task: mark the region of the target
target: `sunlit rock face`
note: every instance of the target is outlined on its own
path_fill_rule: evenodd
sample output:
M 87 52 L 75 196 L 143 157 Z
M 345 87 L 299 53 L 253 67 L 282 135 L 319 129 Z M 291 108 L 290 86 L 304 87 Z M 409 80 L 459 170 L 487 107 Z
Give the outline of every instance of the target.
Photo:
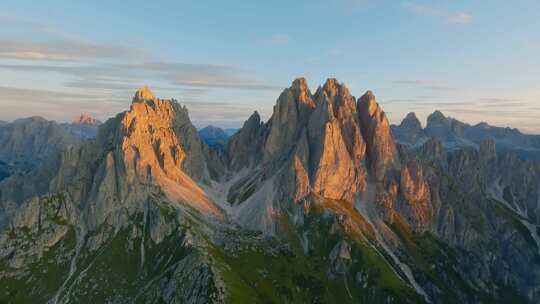
M 101 126 L 95 140 L 73 146 L 63 152 L 60 170 L 51 183 L 51 193 L 67 191 L 74 200 L 83 202 L 88 214 L 86 218 L 90 227 L 96 227 L 105 222 L 123 226 L 131 213 L 144 209 L 148 198 L 157 196 L 175 203 L 187 205 L 207 215 L 221 217 L 221 212 L 202 190 L 197 183 L 207 183 L 211 179 L 207 162 L 211 157 L 208 150 L 204 149 L 196 130 L 189 120 L 187 109 L 174 100 L 156 99 L 147 87 L 136 92 L 129 110 L 118 115 Z
M 180 173 L 184 171 L 195 179 L 200 180 L 205 177 L 206 171 L 202 146 L 196 130 L 190 122 L 187 110 L 174 100 L 162 100 L 154 97 L 149 88 L 145 87 L 136 92 L 130 111 L 126 112 L 121 122 L 122 126 L 121 140 L 123 152 L 130 157 L 127 161 L 137 161 L 138 168 L 134 168 L 139 172 L 146 172 L 152 175 L 151 169 L 156 174 L 164 174 L 174 180 L 178 180 Z
M 340 201 L 345 205 L 353 204 L 356 195 L 363 196 L 367 193 L 375 193 L 374 197 L 366 203 L 374 205 L 385 218 L 392 221 L 396 208 L 402 208 L 414 229 L 421 231 L 429 230 L 433 222 L 433 209 L 430 192 L 430 186 L 420 164 L 411 163 L 403 169 L 386 115 L 376 101 L 373 93 L 369 92 L 357 100 L 345 85 L 334 79 L 329 79 L 312 94 L 304 79 L 297 79 L 278 98 L 273 114 L 266 124 L 262 124 L 257 114 L 251 117 L 231 140 L 228 147 L 229 168 L 236 171 L 247 168 L 253 169 L 248 178 L 239 180 L 232 188 L 234 198 L 259 188 L 268 181 L 272 180 L 280 205 L 258 210 L 261 218 L 267 219 L 275 217 L 274 209 L 289 208 L 288 202 L 296 203 L 313 194 L 328 199 Z
M 382 180 L 387 173 L 399 165 L 397 150 L 390 130 L 390 126 L 386 115 L 377 102 L 374 94 L 370 90 L 358 100 L 358 110 L 364 136 L 368 145 L 367 153 L 370 160 L 371 168 L 377 180 Z
M 96 138 L 98 129 L 102 122 L 96 119 L 89 115 L 85 114 L 81 114 L 80 116 L 74 118 L 71 123 L 65 123 L 61 124 L 64 128 L 74 136 L 83 140 Z
M 266 169 L 265 173 L 271 175 L 280 171 L 288 182 L 284 182 L 282 187 L 287 189 L 283 195 L 287 197 L 294 197 L 296 201 L 313 192 L 329 198 L 351 200 L 354 193 L 365 189 L 366 183 L 365 155 L 366 147 L 361 131 L 355 98 L 351 95 L 347 87 L 334 79 L 330 79 L 312 95 L 305 80 L 301 78 L 294 81 L 290 88 L 284 90 L 278 99 L 272 116 L 266 124 L 262 125 L 258 116 L 252 116 L 229 142 L 228 156 L 234 169 L 241 167 L 236 160 L 239 155 L 243 155 L 242 146 L 260 152 L 250 153 L 252 157 L 239 157 L 246 160 L 248 164 L 253 163 L 252 159 Z
M 151 90 L 148 86 L 144 86 L 142 87 L 136 91 L 135 95 L 133 98 L 133 103 L 156 100 L 156 98 Z
M 97 125 L 101 124 L 101 121 L 98 120 L 87 114 L 82 114 L 79 116 L 74 118 L 72 121 L 73 124 L 86 125 Z
M 310 119 L 308 127 L 309 140 L 311 144 L 311 159 L 310 164 L 312 185 L 315 192 L 329 198 L 352 200 L 352 193 L 363 190 L 366 186 L 364 161 L 366 146 L 361 133 L 356 108 L 355 99 L 349 92 L 348 88 L 334 79 L 330 79 L 315 93 L 315 99 L 317 103 L 317 108 Z

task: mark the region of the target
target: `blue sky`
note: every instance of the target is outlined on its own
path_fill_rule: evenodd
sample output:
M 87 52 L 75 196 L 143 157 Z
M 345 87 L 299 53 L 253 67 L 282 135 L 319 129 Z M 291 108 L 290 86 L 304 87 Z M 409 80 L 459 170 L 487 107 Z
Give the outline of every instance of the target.
M 347 84 L 354 95 L 359 96 L 369 89 L 374 91 L 393 123 L 399 122 L 407 112 L 415 111 L 422 120 L 436 109 L 461 120 L 473 123 L 485 121 L 495 125 L 517 127 L 526 132 L 540 133 L 540 1 L 532 1 L 402 1 L 379 0 L 293 1 L 153 1 L 45 1 L 4 0 L 0 14 L 0 108 L 0 119 L 5 120 L 34 115 L 65 122 L 83 111 L 103 120 L 129 107 L 130 99 L 137 87 L 147 84 L 162 98 L 174 97 L 188 106 L 192 119 L 197 126 L 212 124 L 225 127 L 239 126 L 256 109 L 267 119 L 279 94 L 296 77 L 306 77 L 313 91 L 329 77 L 334 77 Z

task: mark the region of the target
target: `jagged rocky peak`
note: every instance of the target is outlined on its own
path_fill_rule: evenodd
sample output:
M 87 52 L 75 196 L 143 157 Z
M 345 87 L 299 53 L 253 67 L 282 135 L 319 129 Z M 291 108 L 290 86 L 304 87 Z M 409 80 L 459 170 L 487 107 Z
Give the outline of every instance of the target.
M 453 134 L 451 124 L 451 122 L 441 111 L 437 110 L 429 115 L 427 119 L 427 123 L 425 131 L 427 135 L 433 137 L 437 137 L 443 140 L 449 140 L 453 138 Z
M 133 102 L 129 111 L 125 113 L 122 120 L 123 138 L 125 150 L 133 150 L 129 147 L 136 147 L 134 158 L 140 161 L 145 161 L 143 150 L 148 153 L 148 164 L 165 173 L 172 179 L 177 180 L 182 178 L 179 172 L 186 173 L 195 180 L 199 180 L 205 177 L 205 165 L 201 142 L 196 129 L 192 124 L 186 107 L 179 104 L 176 100 L 160 99 L 155 97 L 148 87 L 143 87 L 136 92 Z M 142 168 L 137 172 L 146 172 L 148 168 Z
M 304 78 L 298 78 L 292 82 L 291 86 L 283 91 L 280 95 L 274 107 L 273 114 L 270 120 L 270 132 L 264 150 L 264 160 L 267 162 L 289 152 L 294 145 L 294 141 L 303 125 L 305 125 L 315 106 L 312 95 Z
M 290 88 L 293 94 L 297 99 L 299 101 L 303 103 L 307 104 L 311 106 L 314 106 L 310 90 L 309 89 L 307 82 L 305 78 L 301 77 L 294 80 Z
M 84 114 L 84 113 L 79 116 L 75 117 L 72 121 L 73 124 L 84 125 L 97 125 L 101 124 L 101 121 L 98 120 L 87 114 Z
M 422 130 L 422 128 L 420 120 L 419 120 L 414 112 L 411 112 L 407 114 L 407 115 L 402 121 L 400 125 L 400 127 L 405 128 L 412 130 Z
M 428 125 L 431 123 L 448 123 L 448 118 L 439 110 L 437 110 L 430 114 L 427 119 Z
M 346 98 L 350 96 L 351 96 L 350 92 L 348 88 L 344 83 L 340 83 L 337 79 L 333 78 L 328 78 L 322 88 L 319 88 L 325 93 L 332 99 L 336 97 Z
M 400 125 L 395 125 L 391 126 L 394 135 L 396 140 L 401 143 L 410 144 L 414 144 L 424 137 L 424 131 L 419 120 L 414 112 L 410 112 L 402 121 Z
M 360 128 L 356 107 L 355 99 L 344 84 L 340 83 L 335 79 L 328 79 L 324 85 L 318 89 L 315 95 L 316 107 L 309 120 L 306 131 L 300 139 L 300 144 L 296 149 L 294 159 L 298 189 L 303 189 L 305 176 L 310 176 L 310 188 L 316 193 L 328 198 L 351 200 L 353 192 L 363 190 L 365 186 L 365 170 L 363 163 L 366 147 Z M 300 197 L 297 192 L 296 197 Z
M 144 86 L 140 88 L 136 91 L 136 92 L 133 99 L 133 102 L 140 102 L 148 100 L 155 100 L 156 98 L 151 90 L 148 86 Z
M 351 95 L 347 86 L 334 78 L 329 78 L 322 87 L 318 87 L 315 97 L 317 105 L 321 104 L 325 109 L 331 117 L 338 116 L 349 115 L 356 111 L 356 102 L 354 96 Z
M 445 116 L 441 111 L 437 110 L 428 116 L 427 123 L 425 131 L 428 136 L 438 137 L 445 140 L 455 141 L 458 137 L 462 137 L 464 135 L 464 131 L 467 125 L 457 120 L 450 117 Z
M 261 118 L 259 113 L 257 112 L 259 111 L 254 111 L 252 114 L 244 124 L 244 126 L 259 126 L 261 123 Z
M 367 91 L 363 96 L 359 98 L 357 105 L 362 131 L 368 147 L 368 158 L 377 180 L 383 179 L 389 169 L 396 167 L 399 163 L 398 154 L 387 117 L 385 113 L 376 101 L 376 98 L 372 91 Z
M 358 107 L 360 111 L 360 114 L 365 117 L 372 117 L 376 115 L 380 115 L 382 111 L 379 106 L 376 100 L 376 98 L 374 94 L 371 90 L 367 90 L 365 94 L 360 97 L 358 101 Z
M 160 99 L 143 99 L 152 96 L 139 90 L 135 97 L 140 97 L 141 102 L 132 103 L 129 110 L 109 120 L 101 127 L 95 144 L 90 142 L 80 153 L 70 153 L 71 157 L 77 158 L 79 154 L 92 149 L 102 149 L 94 155 L 104 155 L 98 158 L 99 173 L 96 182 L 101 189 L 99 195 L 104 196 L 95 198 L 101 209 L 96 211 L 93 222 L 98 224 L 110 218 L 111 214 L 121 213 L 125 205 L 138 204 L 147 200 L 150 192 L 159 189 L 161 199 L 176 203 L 188 205 L 204 214 L 220 216 L 220 211 L 199 186 L 197 182 L 205 182 L 210 179 L 206 153 L 197 131 L 190 121 L 187 110 L 174 100 Z M 63 173 L 62 180 L 72 180 L 70 174 Z M 86 160 L 90 163 L 96 163 L 95 156 L 91 156 Z M 67 159 L 63 162 L 68 165 L 75 161 Z
M 256 165 L 261 158 L 262 151 L 262 147 L 264 140 L 265 127 L 258 112 L 256 110 L 244 123 L 242 128 L 237 132 L 231 136 L 226 146 L 226 153 L 229 163 L 229 167 L 234 170 L 239 170 L 245 167 L 250 167 Z

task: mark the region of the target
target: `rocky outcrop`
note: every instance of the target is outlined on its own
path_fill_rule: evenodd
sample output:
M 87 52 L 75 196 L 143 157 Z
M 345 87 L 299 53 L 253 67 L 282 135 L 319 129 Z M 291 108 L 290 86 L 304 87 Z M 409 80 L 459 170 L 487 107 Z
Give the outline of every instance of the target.
M 245 167 L 251 168 L 257 165 L 262 160 L 263 154 L 262 149 L 266 133 L 266 128 L 262 121 L 258 112 L 254 112 L 239 131 L 234 134 L 229 140 L 226 147 L 226 153 L 228 160 L 229 167 L 233 170 L 237 171 Z
M 310 151 L 310 174 L 313 191 L 323 196 L 334 199 L 345 199 L 350 201 L 353 193 L 364 190 L 366 185 L 365 176 L 365 168 L 363 163 L 366 149 L 366 145 L 361 134 L 354 97 L 349 92 L 348 88 L 334 79 L 329 79 L 322 88 L 318 88 L 315 98 L 317 106 L 309 121 L 308 130 L 308 139 L 311 144 Z
M 231 167 L 237 170 L 249 164 L 252 168 L 257 164 L 264 169 L 264 176 L 271 177 L 279 171 L 282 176 L 278 186 L 283 197 L 288 199 L 292 197 L 297 201 L 312 192 L 333 199 L 342 199 L 351 201 L 354 193 L 364 190 L 366 185 L 366 171 L 364 163 L 366 147 L 361 131 L 355 100 L 346 86 L 331 78 L 312 95 L 304 79 L 296 79 L 289 88 L 284 90 L 278 99 L 272 116 L 266 124 L 262 125 L 258 116 L 252 116 L 230 140 L 227 151 Z M 242 150 L 248 147 L 253 150 L 246 153 Z M 260 154 L 254 151 L 262 151 L 262 158 L 258 158 Z
M 264 163 L 279 161 L 285 156 L 289 155 L 291 150 L 294 146 L 296 140 L 300 134 L 302 128 L 305 127 L 308 118 L 315 107 L 315 105 L 305 79 L 301 78 L 295 80 L 290 88 L 284 90 L 279 97 L 275 106 L 273 114 L 268 123 L 269 132 L 264 145 Z
M 404 199 L 402 206 L 398 207 L 403 215 L 407 218 L 407 222 L 410 223 L 414 230 L 421 232 L 428 230 L 433 222 L 434 213 L 435 213 L 432 202 L 432 196 L 430 187 L 423 166 L 416 160 L 410 160 L 401 168 L 400 189 Z
M 367 153 L 371 168 L 376 179 L 381 180 L 390 172 L 394 170 L 399 164 L 398 156 L 388 120 L 384 112 L 376 101 L 375 95 L 371 91 L 367 91 L 358 101 L 358 110 L 362 129 L 362 133 L 368 145 Z

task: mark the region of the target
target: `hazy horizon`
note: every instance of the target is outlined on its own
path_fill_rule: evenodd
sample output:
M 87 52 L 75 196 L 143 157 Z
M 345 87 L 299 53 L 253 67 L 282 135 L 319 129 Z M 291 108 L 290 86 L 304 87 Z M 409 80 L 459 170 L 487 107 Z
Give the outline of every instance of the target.
M 495 126 L 517 128 L 526 133 L 540 134 L 540 102 L 539 20 L 536 13 L 540 8 L 540 3 L 532 1 L 505 2 L 493 1 L 489 6 L 465 1 L 398 1 L 342 0 L 335 2 L 310 1 L 262 3 L 244 3 L 237 1 L 223 3 L 163 2 L 158 6 L 139 1 L 124 3 L 72 3 L 68 1 L 37 2 L 7 0 L 4 4 L 0 19 L 3 23 L 0 33 L 0 67 L 1 121 L 34 116 L 65 122 L 84 112 L 103 121 L 128 108 L 133 94 L 138 87 L 149 84 L 159 98 L 174 98 L 186 105 L 196 126 L 239 127 L 256 109 L 266 121 L 280 93 L 296 77 L 306 77 L 312 92 L 328 78 L 336 78 L 347 85 L 356 97 L 371 89 L 394 125 L 398 124 L 408 112 L 415 112 L 424 125 L 428 115 L 436 110 L 470 124 L 485 122 Z
M 195 127 L 199 129 L 209 126 L 217 127 L 223 129 L 237 129 L 241 128 L 243 123 L 250 117 L 246 116 L 244 120 L 239 122 L 239 124 L 231 124 L 207 123 L 196 121 L 192 121 Z M 451 115 L 446 115 L 448 113 L 442 112 L 446 117 L 453 118 L 471 125 L 476 125 L 482 123 L 487 123 L 494 127 L 514 128 L 525 134 L 531 134 L 535 135 L 540 134 L 540 132 L 529 132 L 510 126 L 498 125 L 492 124 L 487 121 L 467 121 Z M 72 117 L 67 118 L 64 120 L 55 120 L 44 116 L 38 115 L 19 117 L 9 120 L 0 120 L 7 122 L 12 122 L 18 119 L 22 119 L 34 117 L 40 117 L 45 119 L 57 121 L 59 123 L 70 123 L 81 115 L 89 115 L 96 118 L 89 113 L 81 112 Z M 424 117 L 415 113 L 420 121 L 422 127 L 426 127 L 427 123 L 427 117 L 430 113 Z M 175 97 L 165 97 L 158 94 L 155 96 L 162 99 L 176 99 L 180 104 L 184 105 L 181 100 Z M 390 120 L 390 123 L 398 126 L 408 113 L 406 113 L 402 118 L 395 121 Z M 121 112 L 129 110 L 130 101 L 132 97 L 126 97 L 126 109 L 122 110 Z M 118 113 L 114 113 L 115 115 L 99 120 L 104 123 L 107 119 L 113 118 Z M 263 121 L 265 122 L 271 117 L 262 117 Z M 435 108 L 432 113 L 439 110 Z M 189 105 L 187 106 L 188 111 L 190 111 Z M 254 109 L 259 113 L 262 111 Z M 384 105 L 384 102 L 380 103 Z

